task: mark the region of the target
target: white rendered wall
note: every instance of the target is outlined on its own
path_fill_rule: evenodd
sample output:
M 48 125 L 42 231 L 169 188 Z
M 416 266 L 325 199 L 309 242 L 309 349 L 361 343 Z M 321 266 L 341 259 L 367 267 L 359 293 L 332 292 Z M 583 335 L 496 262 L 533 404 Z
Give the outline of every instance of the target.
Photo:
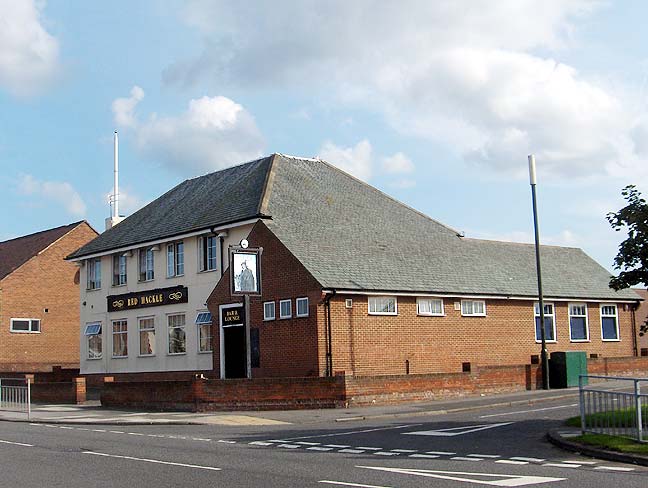
M 105 373 L 123 373 L 204 370 L 212 369 L 212 353 L 199 353 L 198 327 L 195 323 L 197 312 L 207 311 L 206 300 L 220 279 L 222 272 L 220 268 L 220 249 L 217 247 L 217 267 L 215 271 L 199 272 L 198 236 L 182 239 L 184 246 L 184 276 L 167 278 L 166 259 L 166 244 L 159 244 L 160 250 L 155 252 L 154 265 L 154 280 L 138 283 L 138 251 L 133 249 L 132 256 L 127 258 L 127 285 L 112 286 L 112 254 L 103 256 L 101 266 L 101 288 L 96 290 L 86 290 L 87 278 L 87 265 L 81 266 L 80 279 L 80 368 L 82 374 Z M 188 303 L 159 306 L 107 313 L 107 296 L 185 285 L 188 289 Z M 185 313 L 186 354 L 168 355 L 168 332 L 167 315 Z M 155 317 L 155 356 L 139 356 L 139 318 Z M 128 320 L 128 356 L 123 358 L 113 358 L 112 320 Z M 101 359 L 88 359 L 88 338 L 84 334 L 86 324 L 92 322 L 102 322 L 103 353 Z M 223 250 L 224 268 L 228 267 L 228 246 L 237 244 L 249 234 L 253 224 L 228 229 L 229 236 L 224 239 Z

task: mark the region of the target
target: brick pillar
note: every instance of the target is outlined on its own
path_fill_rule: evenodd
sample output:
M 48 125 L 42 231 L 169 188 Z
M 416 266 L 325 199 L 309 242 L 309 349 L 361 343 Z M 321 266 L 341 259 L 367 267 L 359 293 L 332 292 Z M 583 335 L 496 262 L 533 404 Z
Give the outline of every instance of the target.
M 75 388 L 75 400 L 76 404 L 82 404 L 86 402 L 86 381 L 84 377 L 73 378 L 73 384 Z

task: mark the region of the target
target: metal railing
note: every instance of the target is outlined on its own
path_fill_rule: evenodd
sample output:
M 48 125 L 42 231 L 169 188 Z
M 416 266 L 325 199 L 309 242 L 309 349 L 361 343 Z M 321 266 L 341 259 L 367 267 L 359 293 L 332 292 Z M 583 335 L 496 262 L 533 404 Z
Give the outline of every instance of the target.
M 648 442 L 646 434 L 648 430 L 648 394 L 641 392 L 641 383 L 648 384 L 648 378 L 617 377 L 590 375 L 579 375 L 579 384 L 581 428 L 582 433 L 593 433 L 632 438 L 640 442 Z M 593 385 L 587 384 L 593 379 L 597 381 Z
M 22 412 L 26 413 L 29 420 L 31 416 L 31 386 L 29 380 L 17 378 L 0 378 L 0 410 L 8 410 Z

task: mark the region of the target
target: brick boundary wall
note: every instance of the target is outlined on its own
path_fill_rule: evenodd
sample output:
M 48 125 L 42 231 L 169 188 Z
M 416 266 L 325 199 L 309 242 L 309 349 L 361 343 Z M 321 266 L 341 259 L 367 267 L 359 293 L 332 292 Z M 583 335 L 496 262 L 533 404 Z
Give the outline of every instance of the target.
M 36 382 L 33 374 L 28 374 L 23 376 L 31 382 L 30 391 L 32 402 L 43 403 L 70 404 L 83 404 L 86 400 L 86 384 L 84 378 L 73 378 L 69 381 L 55 382 L 50 381 L 41 383 L 36 380 Z
M 369 376 L 365 377 L 338 375 L 332 378 L 320 377 L 242 379 L 223 380 L 207 379 L 194 379 L 190 381 L 107 382 L 101 397 L 102 405 L 109 407 L 122 407 L 142 409 L 200 411 L 257 410 L 322 408 L 398 403 L 461 397 L 470 395 L 502 393 L 537 389 L 541 387 L 540 365 L 518 365 L 514 366 L 491 366 L 473 367 L 470 373 L 443 373 L 412 375 Z M 648 376 L 648 358 L 642 357 L 588 359 L 588 372 L 594 374 Z

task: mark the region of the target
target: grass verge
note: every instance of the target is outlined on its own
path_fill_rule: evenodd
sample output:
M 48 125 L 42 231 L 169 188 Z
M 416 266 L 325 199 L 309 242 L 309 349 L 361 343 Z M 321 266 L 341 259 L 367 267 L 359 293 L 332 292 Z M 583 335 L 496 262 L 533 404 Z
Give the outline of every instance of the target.
M 628 438 L 598 434 L 588 434 L 590 433 L 568 439 L 569 440 L 598 447 L 609 450 L 625 453 L 644 455 L 648 455 L 648 444 L 644 443 L 640 443 Z

